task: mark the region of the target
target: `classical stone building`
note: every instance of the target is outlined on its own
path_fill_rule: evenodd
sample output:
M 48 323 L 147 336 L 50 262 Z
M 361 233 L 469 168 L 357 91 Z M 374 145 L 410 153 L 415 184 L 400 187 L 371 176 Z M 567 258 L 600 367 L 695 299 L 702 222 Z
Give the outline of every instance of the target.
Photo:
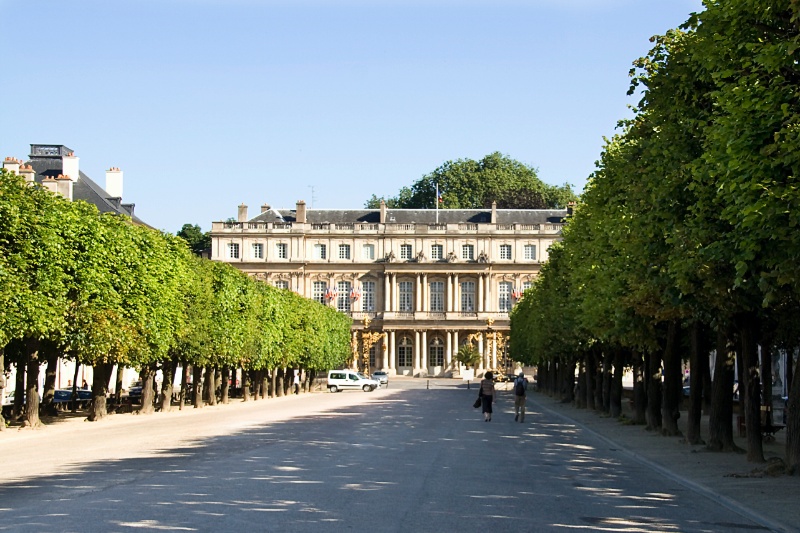
M 455 357 L 459 346 L 470 341 L 483 357 L 477 371 L 502 368 L 508 363 L 503 356 L 510 326 L 509 312 L 538 273 L 552 243 L 559 239 L 567 210 L 443 210 L 389 209 L 383 203 L 379 209 L 349 210 L 309 209 L 302 200 L 292 209 L 274 209 L 265 204 L 257 216 L 249 218 L 247 205 L 239 206 L 237 221 L 212 223 L 212 260 L 228 262 L 256 278 L 321 302 L 353 317 L 353 353 L 369 359 L 369 370 L 384 370 L 392 374 L 423 376 L 450 376 L 461 371 Z

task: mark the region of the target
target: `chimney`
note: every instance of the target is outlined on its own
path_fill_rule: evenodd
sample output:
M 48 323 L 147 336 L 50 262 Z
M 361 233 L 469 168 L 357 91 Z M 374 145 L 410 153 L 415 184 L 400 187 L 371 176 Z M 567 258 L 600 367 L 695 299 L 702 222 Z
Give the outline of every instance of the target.
M 73 184 L 73 180 L 69 176 L 59 175 L 56 179 L 56 186 L 58 194 L 71 201 L 72 201 Z
M 381 224 L 385 224 L 386 222 L 386 217 L 387 209 L 385 201 L 382 199 L 380 202 L 380 210 L 379 223 Z
M 3 163 L 3 166 L 7 171 L 19 174 L 21 161 L 18 160 L 12 157 L 6 157 Z
M 262 214 L 270 210 L 271 206 L 270 205 L 265 203 L 261 207 L 261 212 Z
M 296 204 L 296 222 L 299 223 L 304 224 L 307 222 L 306 215 L 306 205 L 303 200 L 299 200 Z
M 243 203 L 238 206 L 238 222 L 246 222 L 248 219 L 248 207 Z
M 35 180 L 35 172 L 31 165 L 23 165 L 20 169 L 19 173 L 24 179 L 27 184 L 33 184 Z
M 106 172 L 106 185 L 105 189 L 110 197 L 122 198 L 123 194 L 123 172 L 117 167 L 111 167 Z
M 573 201 L 569 201 L 567 205 L 567 216 L 572 216 L 574 212 L 574 209 L 577 203 Z
M 74 182 L 79 179 L 79 158 L 75 156 L 73 152 L 68 152 L 66 155 L 62 156 L 62 174 L 70 179 Z
M 42 182 L 42 186 L 47 190 L 55 194 L 59 193 L 58 192 L 58 184 L 55 178 L 49 176 L 44 178 Z
M 497 224 L 497 205 L 496 201 L 493 201 L 491 207 L 491 214 L 490 223 L 493 224 Z

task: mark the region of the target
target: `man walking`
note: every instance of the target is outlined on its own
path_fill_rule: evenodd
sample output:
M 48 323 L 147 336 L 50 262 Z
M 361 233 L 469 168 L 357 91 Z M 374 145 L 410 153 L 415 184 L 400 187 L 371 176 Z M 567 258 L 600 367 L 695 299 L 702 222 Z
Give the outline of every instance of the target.
M 520 372 L 514 382 L 515 408 L 515 421 L 524 422 L 525 413 L 526 395 L 528 385 L 528 381 L 525 377 L 523 372 Z

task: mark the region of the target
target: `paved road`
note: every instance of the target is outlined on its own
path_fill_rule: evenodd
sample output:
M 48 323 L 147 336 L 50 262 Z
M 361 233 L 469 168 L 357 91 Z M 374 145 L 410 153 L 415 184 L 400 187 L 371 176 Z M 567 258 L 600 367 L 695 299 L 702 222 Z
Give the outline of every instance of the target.
M 8 436 L 0 433 L 0 450 L 5 464 L 0 473 L 0 530 L 17 531 L 404 531 L 680 531 L 685 532 L 766 530 L 750 520 L 663 476 L 579 427 L 544 409 L 534 409 L 525 424 L 513 423 L 510 398 L 502 397 L 494 420 L 487 424 L 471 405 L 477 390 L 433 383 L 430 390 L 423 388 L 424 380 L 395 381 L 390 388 L 374 392 L 321 393 L 185 412 L 134 417 L 122 414 L 104 423 L 61 423 L 38 432 Z

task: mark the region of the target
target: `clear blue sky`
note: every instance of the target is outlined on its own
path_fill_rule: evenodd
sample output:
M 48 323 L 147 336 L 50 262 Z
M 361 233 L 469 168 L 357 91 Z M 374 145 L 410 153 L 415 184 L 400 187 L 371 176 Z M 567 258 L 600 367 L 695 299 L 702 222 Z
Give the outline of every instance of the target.
M 0 155 L 27 159 L 30 143 L 64 144 L 76 151 L 82 170 L 103 186 L 107 167 L 116 166 L 125 171 L 124 202 L 135 202 L 137 215 L 153 226 L 174 233 L 186 222 L 210 229 L 211 222 L 236 216 L 236 206 L 245 202 L 254 216 L 264 202 L 278 208 L 291 207 L 301 198 L 316 208 L 361 208 L 370 195 L 391 196 L 448 160 L 479 159 L 495 150 L 539 169 L 540 178 L 551 184 L 571 183 L 580 192 L 617 120 L 629 116 L 628 74 L 632 61 L 649 51 L 649 37 L 678 26 L 702 7 L 701 0 L 112 0 L 50 1 L 0 0 L 0 18 L 3 22 Z

